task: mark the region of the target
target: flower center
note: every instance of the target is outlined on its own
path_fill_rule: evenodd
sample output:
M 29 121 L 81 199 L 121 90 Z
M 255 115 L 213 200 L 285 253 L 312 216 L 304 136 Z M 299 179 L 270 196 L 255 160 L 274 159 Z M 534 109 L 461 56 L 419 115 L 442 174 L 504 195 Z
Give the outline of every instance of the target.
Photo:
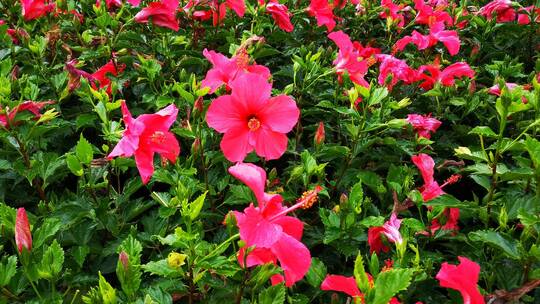
M 257 118 L 253 117 L 248 121 L 248 127 L 251 131 L 255 131 L 260 128 L 261 123 L 260 122 Z
M 165 133 L 161 131 L 155 131 L 150 137 L 150 141 L 153 143 L 158 144 L 162 144 L 165 142 L 166 138 Z

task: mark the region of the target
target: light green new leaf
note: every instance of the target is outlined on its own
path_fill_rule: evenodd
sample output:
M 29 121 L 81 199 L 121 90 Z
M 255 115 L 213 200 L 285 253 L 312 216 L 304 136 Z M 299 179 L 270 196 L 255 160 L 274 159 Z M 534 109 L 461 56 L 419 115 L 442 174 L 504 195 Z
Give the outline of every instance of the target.
M 399 292 L 406 289 L 410 284 L 412 278 L 413 270 L 411 269 L 392 269 L 387 271 L 381 272 L 377 277 L 375 282 L 374 293 L 374 299 L 373 304 L 387 304 L 390 300 L 393 297 Z

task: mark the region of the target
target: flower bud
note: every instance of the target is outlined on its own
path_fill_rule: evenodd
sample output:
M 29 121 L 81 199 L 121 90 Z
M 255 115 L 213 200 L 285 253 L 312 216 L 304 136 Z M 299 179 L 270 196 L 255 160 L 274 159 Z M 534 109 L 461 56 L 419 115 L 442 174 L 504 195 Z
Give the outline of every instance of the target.
M 19 252 L 22 253 L 23 251 L 23 247 L 30 251 L 31 251 L 32 247 L 32 238 L 29 224 L 26 212 L 24 208 L 18 208 L 15 225 L 15 241 Z
M 129 259 L 128 255 L 125 251 L 121 251 L 119 255 L 119 260 L 122 265 L 124 269 L 124 271 L 127 271 L 129 266 Z
M 324 142 L 325 138 L 325 130 L 323 122 L 319 122 L 319 124 L 314 138 L 315 142 L 316 145 L 320 145 Z

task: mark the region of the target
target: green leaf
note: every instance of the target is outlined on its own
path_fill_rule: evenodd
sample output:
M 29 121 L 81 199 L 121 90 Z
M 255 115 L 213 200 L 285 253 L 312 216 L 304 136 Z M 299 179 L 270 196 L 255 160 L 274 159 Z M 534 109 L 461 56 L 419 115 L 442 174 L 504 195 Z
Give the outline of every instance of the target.
M 33 244 L 34 248 L 38 248 L 42 246 L 47 240 L 55 235 L 61 227 L 62 225 L 61 221 L 57 218 L 50 218 L 45 219 L 43 223 L 38 229 L 34 229 L 35 233 L 34 234 Z
M 361 211 L 362 204 L 364 199 L 364 195 L 361 181 L 360 181 L 354 185 L 351 190 L 348 200 L 350 205 L 358 215 Z
M 141 266 L 144 271 L 155 275 L 166 277 L 176 277 L 180 275 L 182 273 L 177 269 L 175 269 L 169 266 L 167 259 L 161 259 L 163 260 L 153 261 Z
M 117 302 L 116 297 L 116 293 L 115 289 L 111 286 L 101 274 L 101 272 L 99 272 L 99 292 L 101 296 L 103 303 L 104 304 L 116 304 Z
M 306 279 L 310 285 L 316 288 L 319 288 L 325 277 L 326 277 L 327 271 L 326 265 L 321 261 L 317 258 L 312 258 L 311 265 L 309 270 L 306 275 Z
M 206 195 L 208 191 L 206 191 L 198 197 L 190 204 L 189 211 L 189 216 L 192 221 L 196 219 L 200 213 L 201 210 L 203 206 Z
M 130 234 L 121 244 L 118 248 L 119 258 L 117 262 L 116 274 L 121 284 L 122 289 L 127 296 L 130 297 L 134 295 L 138 291 L 142 281 L 141 278 L 142 274 L 140 270 L 140 267 L 142 247 L 141 243 Z M 124 255 L 128 259 L 125 265 L 120 258 L 120 255 Z
M 42 258 L 41 263 L 37 270 L 38 270 L 39 277 L 44 278 L 49 280 L 53 279 L 56 280 L 62 268 L 64 260 L 64 251 L 55 239 L 52 244 L 45 248 Z
M 284 284 L 277 284 L 266 289 L 259 294 L 259 304 L 282 304 L 285 302 L 285 298 L 286 292 Z
M 90 164 L 93 159 L 93 154 L 92 145 L 84 138 L 82 134 L 80 134 L 80 138 L 77 144 L 76 149 L 76 155 L 80 162 L 84 164 Z
M 373 304 L 387 304 L 390 300 L 393 297 L 399 292 L 406 289 L 410 284 L 411 278 L 412 280 L 413 270 L 411 269 L 392 269 L 380 273 L 377 277 L 374 286 L 374 299 Z
M 1 263 L 0 264 L 0 287 L 2 287 L 8 285 L 12 277 L 16 274 L 17 258 L 16 256 L 11 256 L 8 258 L 3 258 Z
M 77 246 L 72 249 L 71 253 L 74 259 L 79 266 L 80 267 L 82 267 L 86 257 L 88 254 L 90 250 L 91 249 L 87 246 Z
M 437 197 L 425 203 L 426 206 L 430 206 L 434 207 L 438 206 L 452 208 L 469 208 L 472 206 L 463 203 L 456 198 L 448 194 L 444 194 Z
M 529 136 L 528 135 L 525 141 L 525 146 L 533 162 L 536 169 L 540 169 L 540 142 L 536 139 Z
M 356 282 L 360 289 L 363 293 L 367 293 L 371 288 L 370 287 L 369 280 L 367 274 L 365 270 L 363 259 L 361 253 L 359 252 L 356 258 L 354 266 L 354 275 Z
M 513 259 L 520 260 L 521 256 L 518 249 L 519 245 L 518 241 L 514 239 L 508 239 L 498 232 L 492 231 L 477 231 L 469 233 L 469 238 L 473 241 L 486 243 L 491 246 L 500 249 L 509 257 Z
M 475 134 L 487 137 L 497 137 L 497 135 L 490 127 L 486 126 L 478 126 L 469 131 L 469 134 Z

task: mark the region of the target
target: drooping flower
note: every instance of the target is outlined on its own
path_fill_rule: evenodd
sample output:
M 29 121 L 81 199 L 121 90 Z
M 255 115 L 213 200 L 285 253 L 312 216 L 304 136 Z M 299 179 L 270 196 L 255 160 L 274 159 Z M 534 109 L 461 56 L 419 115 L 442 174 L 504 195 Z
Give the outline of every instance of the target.
M 434 87 L 435 83 L 439 83 L 447 87 L 455 85 L 455 79 L 464 77 L 473 78 L 475 75 L 475 71 L 465 62 L 460 62 L 454 63 L 445 68 L 441 72 L 440 67 L 437 60 L 434 64 L 427 65 L 423 65 L 419 67 L 418 72 L 419 80 L 423 82 L 419 86 L 426 90 L 430 90 Z M 429 74 L 425 73 L 429 71 Z
M 418 78 L 417 71 L 409 67 L 404 60 L 398 59 L 391 55 L 385 54 L 379 54 L 375 56 L 379 62 L 381 62 L 379 70 L 378 83 L 381 85 L 385 85 L 388 77 L 391 76 L 391 80 L 387 85 L 390 91 L 395 85 L 400 80 L 408 84 L 415 82 Z
M 282 204 L 282 197 L 277 194 L 269 194 L 264 192 L 266 181 L 266 174 L 262 168 L 252 164 L 239 163 L 229 168 L 229 173 L 246 184 L 254 192 L 259 206 L 255 207 L 252 202 L 243 212 L 233 211 L 240 233 L 240 237 L 247 245 L 240 250 L 239 257 L 239 264 L 249 267 L 262 264 L 279 262 L 285 276 L 278 275 L 272 276 L 272 284 L 276 284 L 284 280 L 287 287 L 291 286 L 306 275 L 311 263 L 311 256 L 307 247 L 300 242 L 303 232 L 303 223 L 295 217 L 287 216 L 286 214 L 304 205 L 306 201 L 302 200 L 287 209 Z M 245 253 L 246 247 L 254 247 L 246 258 Z
M 286 32 L 291 32 L 295 29 L 290 20 L 291 15 L 288 9 L 285 5 L 278 2 L 274 0 L 269 2 L 266 6 L 266 11 L 271 14 L 273 18 L 279 27 Z
M 360 55 L 358 50 L 354 46 L 349 36 L 341 31 L 329 33 L 328 38 L 332 40 L 338 46 L 339 50 L 338 56 L 333 62 L 340 81 L 343 74 L 347 72 L 351 80 L 355 83 L 365 87 L 369 87 L 369 83 L 364 78 L 364 77 L 368 70 L 369 66 L 368 61 L 363 59 Z
M 412 125 L 414 129 L 417 133 L 419 137 L 423 137 L 430 140 L 431 133 L 435 133 L 442 123 L 442 122 L 434 118 L 430 115 L 410 114 L 407 117 L 407 122 Z
M 376 226 L 368 228 L 368 243 L 370 247 L 370 253 L 377 252 L 375 253 L 380 253 L 380 251 L 387 252 L 389 251 L 389 248 L 384 244 L 380 235 L 384 235 L 389 241 L 398 245 L 403 244 L 403 239 L 399 231 L 400 226 L 402 220 L 398 219 L 396 214 L 392 213 L 391 218 L 382 225 L 384 226 Z
M 238 76 L 230 83 L 231 95 L 223 95 L 213 100 L 207 112 L 206 118 L 208 125 L 217 131 L 224 134 L 221 144 L 221 149 L 227 159 L 233 162 L 242 161 L 248 153 L 254 150 L 260 156 L 270 160 L 279 158 L 286 151 L 288 140 L 286 134 L 296 125 L 300 112 L 291 96 L 283 95 L 271 97 L 271 84 L 263 77 L 257 74 L 249 73 Z
M 22 254 L 24 248 L 30 252 L 32 248 L 32 237 L 29 223 L 26 212 L 24 208 L 18 208 L 16 217 L 15 226 L 15 240 L 17 247 L 18 251 Z
M 55 3 L 44 0 L 21 0 L 22 10 L 22 14 L 25 21 L 28 21 L 39 18 L 54 10 L 55 6 Z
M 311 0 L 307 11 L 309 15 L 316 18 L 318 26 L 326 26 L 328 32 L 332 31 L 336 25 L 336 20 L 335 22 L 336 17 L 333 12 L 333 7 L 329 4 L 328 0 Z
M 516 18 L 516 12 L 512 6 L 512 0 L 495 0 L 490 2 L 481 8 L 478 12 L 478 14 L 483 16 L 490 20 L 495 16 L 492 15 L 496 14 L 496 20 L 498 23 L 513 22 Z
M 180 151 L 179 143 L 174 135 L 168 130 L 176 120 L 178 110 L 174 104 L 172 104 L 154 114 L 144 114 L 134 119 L 128 109 L 124 100 L 121 106 L 124 121 L 126 128 L 121 139 L 110 154 L 107 157 L 111 159 L 118 156 L 127 157 L 135 156 L 135 161 L 142 180 L 144 184 L 148 183 L 153 174 L 154 170 L 153 161 L 155 153 L 161 154 L 162 159 L 166 159 L 173 163 L 175 162 Z
M 162 0 L 158 2 L 151 2 L 147 7 L 143 8 L 140 12 L 135 15 L 134 20 L 139 23 L 148 23 L 149 19 L 151 19 L 153 24 L 162 27 L 168 28 L 178 32 L 179 28 L 179 23 L 176 17 L 177 9 L 179 4 L 179 0 Z
M 0 114 L 0 125 L 8 129 L 21 123 L 20 121 L 16 121 L 17 114 L 24 111 L 28 111 L 34 115 L 34 119 L 38 120 L 41 116 L 40 110 L 44 107 L 50 104 L 54 104 L 54 101 L 51 100 L 47 101 L 43 101 L 39 102 L 31 101 L 26 101 L 16 106 L 10 111 L 7 107 L 5 110 L 5 114 Z M 0 111 L 2 110 L 0 107 Z
M 115 64 L 111 59 L 108 63 L 101 67 L 95 72 L 91 75 L 91 79 L 96 80 L 91 83 L 94 89 L 100 88 L 101 89 L 106 88 L 106 92 L 110 95 L 112 94 L 112 90 L 111 81 L 108 77 L 108 73 L 116 77 L 118 74 L 123 72 L 126 66 L 125 64 Z M 98 85 L 94 82 L 97 81 Z
M 439 272 L 437 273 L 436 278 L 440 283 L 440 287 L 450 288 L 458 291 L 462 294 L 464 304 L 484 304 L 485 302 L 483 297 L 479 291 L 477 286 L 480 272 L 480 266 L 476 263 L 466 258 L 467 257 L 458 257 L 460 264 L 458 265 L 451 265 L 446 262 L 443 263 Z
M 225 56 L 212 50 L 203 49 L 203 54 L 206 58 L 213 66 L 207 73 L 205 78 L 201 82 L 201 87 L 210 87 L 210 93 L 214 93 L 217 89 L 223 85 L 230 89 L 230 83 L 239 76 L 246 73 L 252 73 L 257 74 L 268 80 L 271 75 L 269 69 L 265 66 L 254 64 L 250 64 L 248 54 L 243 52 L 229 59 Z

